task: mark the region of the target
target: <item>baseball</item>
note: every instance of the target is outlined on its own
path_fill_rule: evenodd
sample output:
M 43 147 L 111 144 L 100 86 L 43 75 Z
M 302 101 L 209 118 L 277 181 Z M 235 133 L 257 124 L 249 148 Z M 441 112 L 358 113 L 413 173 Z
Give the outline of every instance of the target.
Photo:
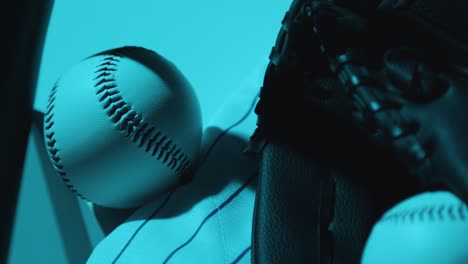
M 51 91 L 47 108 L 44 118 L 44 140 L 50 160 L 57 173 L 73 193 L 79 197 L 100 206 L 115 208 L 135 208 L 159 194 L 166 191 L 192 170 L 199 153 L 202 131 L 201 111 L 197 97 L 189 82 L 173 63 L 155 52 L 141 47 L 121 47 L 99 53 L 82 60 L 60 77 Z
M 444 191 L 425 192 L 408 198 L 387 211 L 381 219 L 374 226 L 366 243 L 362 259 L 362 264 L 383 264 L 387 263 L 412 264 L 416 263 L 435 264 L 445 263 L 449 264 L 468 263 L 468 207 L 452 193 Z

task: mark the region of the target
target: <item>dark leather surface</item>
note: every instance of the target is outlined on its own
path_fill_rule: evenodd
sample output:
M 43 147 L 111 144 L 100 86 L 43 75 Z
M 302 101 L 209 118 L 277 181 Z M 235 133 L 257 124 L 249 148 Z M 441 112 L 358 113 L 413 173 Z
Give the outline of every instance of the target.
M 317 227 L 319 219 L 319 207 L 320 177 L 324 172 L 317 166 L 312 166 L 298 153 L 276 145 L 269 144 L 265 146 L 261 165 L 255 207 L 252 254 L 252 261 L 257 264 L 264 263 L 274 264 L 285 263 L 317 263 L 318 258 L 319 234 Z
M 252 261 L 256 264 L 299 263 L 325 263 L 348 264 L 359 263 L 364 245 L 374 222 L 378 219 L 383 212 L 402 199 L 419 191 L 419 187 L 411 181 L 396 177 L 390 181 L 384 181 L 375 175 L 355 177 L 349 174 L 339 173 L 320 163 L 287 146 L 270 143 L 263 148 L 260 169 L 260 174 L 255 207 L 252 254 Z
M 434 45 L 437 31 L 428 21 L 438 22 L 436 26 L 451 25 L 455 20 L 445 18 L 452 8 L 467 9 L 456 0 L 445 8 L 438 1 L 336 1 L 362 14 L 372 14 L 371 30 L 360 36 L 352 33 L 349 12 L 340 17 L 343 27 L 341 33 L 337 27 L 338 23 L 316 23 L 326 17 L 315 16 L 317 10 L 310 0 L 294 0 L 285 16 L 266 71 L 264 82 L 255 112 L 258 116 L 257 129 L 251 141 L 256 144 L 263 138 L 269 141 L 261 153 L 260 175 L 255 207 L 252 260 L 256 264 L 295 263 L 359 263 L 367 237 L 375 221 L 388 209 L 403 199 L 422 191 L 443 189 L 442 182 L 425 179 L 421 182 L 408 168 L 407 164 L 410 159 L 397 149 L 378 144 L 374 140 L 397 124 L 391 115 L 385 120 L 376 114 L 374 119 L 357 128 L 349 115 L 362 102 L 352 103 L 341 82 L 336 82 L 336 72 L 330 74 L 328 60 L 323 60 L 323 54 L 329 54 L 337 43 L 345 46 L 337 47 L 337 54 L 352 47 L 365 47 L 372 51 L 380 45 L 358 45 L 359 41 L 367 42 L 369 35 L 372 43 L 380 43 L 383 48 L 398 47 L 423 42 L 431 43 L 430 50 L 435 52 L 423 57 L 448 58 L 465 66 L 465 56 L 455 58 L 467 49 L 460 46 L 460 42 L 450 39 L 445 35 Z M 461 82 L 452 82 L 452 94 L 430 104 L 409 104 L 400 110 L 405 120 L 416 120 L 422 132 L 419 136 L 435 134 L 439 137 L 429 145 L 434 144 L 432 161 L 436 161 L 439 169 L 434 171 L 436 175 L 455 175 L 444 182 L 457 193 L 466 194 L 464 198 L 468 201 L 468 182 L 464 176 L 468 170 L 466 166 L 454 165 L 452 161 L 467 161 L 466 148 L 451 148 L 465 143 L 466 116 L 453 114 L 464 108 L 467 94 L 458 88 L 466 87 L 466 78 Z M 408 61 L 402 61 L 408 72 L 400 71 L 403 67 L 396 67 L 400 75 L 412 86 L 420 86 L 421 76 Z M 404 10 L 397 16 L 375 16 L 375 9 L 379 3 L 383 9 Z M 398 146 L 421 159 L 419 149 L 413 144 L 398 143 L 390 146 Z M 352 74 L 343 75 L 345 67 L 340 67 L 340 80 L 361 79 Z M 338 14 L 336 9 L 325 9 L 330 18 Z M 346 36 L 349 42 L 337 40 L 340 35 Z M 315 31 L 320 38 L 309 29 L 315 23 Z M 343 63 L 343 57 L 330 59 Z M 402 7 L 397 5 L 411 6 L 409 12 Z M 400 135 L 395 138 L 405 142 L 405 138 Z M 466 67 L 457 71 L 465 71 L 461 76 L 466 76 Z M 317 52 L 325 47 L 326 53 Z M 357 30 L 363 25 L 355 23 Z M 450 32 L 454 36 L 462 36 L 455 32 Z M 394 87 L 404 88 L 400 83 Z M 385 30 L 383 25 L 392 25 Z M 368 116 L 357 115 L 358 119 Z M 412 74 L 416 78 L 406 78 Z
M 380 216 L 386 206 L 385 204 L 377 202 L 375 195 L 367 190 L 366 187 L 356 183 L 345 177 L 341 177 L 336 174 L 333 177 L 336 185 L 335 204 L 333 221 L 331 226 L 333 241 L 333 255 L 331 258 L 336 263 L 359 263 L 364 245 L 374 223 Z

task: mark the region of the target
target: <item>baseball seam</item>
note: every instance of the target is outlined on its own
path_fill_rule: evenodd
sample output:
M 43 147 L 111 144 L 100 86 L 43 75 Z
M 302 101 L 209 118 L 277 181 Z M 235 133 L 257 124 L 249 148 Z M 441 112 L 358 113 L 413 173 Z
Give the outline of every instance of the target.
M 139 147 L 150 153 L 154 157 L 163 164 L 174 171 L 180 176 L 190 171 L 191 163 L 187 155 L 183 152 L 181 148 L 159 129 L 145 122 L 144 118 L 133 109 L 128 102 L 125 101 L 120 94 L 115 76 L 120 58 L 124 57 L 117 53 L 112 53 L 103 58 L 95 71 L 96 77 L 94 78 L 97 97 L 107 115 L 118 130 L 125 133 L 125 137 L 130 138 L 133 143 L 137 143 Z
M 65 171 L 61 158 L 59 154 L 60 151 L 57 147 L 54 128 L 55 123 L 53 119 L 54 115 L 53 111 L 55 107 L 56 94 L 58 85 L 58 82 L 56 82 L 52 89 L 48 99 L 48 103 L 46 112 L 44 116 L 44 129 L 46 145 L 47 150 L 53 167 L 68 188 L 78 197 L 86 201 L 90 201 L 86 197 L 76 190 L 70 179 Z
M 468 220 L 468 208 L 464 203 L 460 203 L 456 205 L 452 204 L 444 204 L 428 206 L 424 206 L 419 208 L 409 209 L 403 210 L 398 212 L 390 213 L 382 217 L 378 222 L 397 222 L 406 223 L 428 221 L 442 221 L 446 220 L 453 221 L 464 221 Z
M 143 118 L 134 111 L 128 103 L 124 101 L 117 89 L 117 84 L 113 74 L 117 69 L 117 64 L 123 56 L 116 54 L 112 54 L 105 57 L 94 72 L 98 75 L 94 78 L 96 91 L 100 103 L 103 104 L 103 109 L 119 131 L 126 132 L 125 137 L 131 137 L 132 142 L 137 143 L 140 148 L 144 148 L 145 152 L 151 151 L 151 156 L 156 156 L 156 160 L 160 161 L 168 167 L 176 172 L 180 177 L 191 170 L 192 164 L 187 156 L 178 145 L 177 145 L 159 130 L 145 122 Z M 54 118 L 54 112 L 57 89 L 59 82 L 57 81 L 51 91 L 48 99 L 48 103 L 44 117 L 44 124 L 45 142 L 48 154 L 54 169 L 61 178 L 67 187 L 78 197 L 86 201 L 91 202 L 85 196 L 76 190 L 70 178 L 68 177 L 60 156 L 60 151 L 57 145 L 54 128 L 55 123 Z

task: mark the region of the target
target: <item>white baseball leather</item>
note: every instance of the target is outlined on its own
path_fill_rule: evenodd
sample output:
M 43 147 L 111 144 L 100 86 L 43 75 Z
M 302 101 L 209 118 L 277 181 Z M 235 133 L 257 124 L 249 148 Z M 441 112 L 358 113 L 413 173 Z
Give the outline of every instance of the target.
M 89 264 L 114 263 L 118 264 L 131 263 L 145 264 L 156 263 L 169 263 L 182 264 L 191 263 L 214 264 L 226 263 L 251 264 L 251 243 L 254 206 L 258 174 L 258 160 L 243 153 L 257 121 L 254 108 L 258 100 L 259 87 L 263 76 L 259 73 L 247 81 L 227 98 L 212 119 L 204 125 L 201 157 L 193 180 L 168 194 L 160 196 L 139 208 L 100 242 L 94 249 L 87 262 Z
M 468 263 L 468 213 L 467 206 L 452 193 L 444 191 L 437 191 L 423 193 L 406 199 L 389 210 L 373 228 L 365 247 L 362 260 L 362 264 L 411 264 L 417 263 L 432 264 L 457 264 Z
M 150 50 L 138 47 L 122 47 L 100 53 L 85 59 L 69 70 L 60 78 L 51 92 L 44 122 L 45 141 L 50 159 L 57 172 L 76 195 L 98 205 L 115 208 L 127 208 L 136 207 L 168 189 L 193 168 L 199 152 L 202 130 L 200 106 L 194 91 L 186 78 L 170 61 Z

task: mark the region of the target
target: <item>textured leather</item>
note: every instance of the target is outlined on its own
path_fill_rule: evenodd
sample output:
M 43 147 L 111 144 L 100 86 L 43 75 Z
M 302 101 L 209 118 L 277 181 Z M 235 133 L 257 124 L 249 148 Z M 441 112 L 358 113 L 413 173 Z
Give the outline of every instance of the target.
M 257 192 L 254 219 L 252 251 L 253 263 L 261 264 L 298 263 L 316 263 L 318 259 L 319 235 L 318 225 L 319 219 L 319 213 L 320 179 L 326 171 L 322 171 L 319 167 L 308 164 L 304 157 L 298 153 L 286 148 L 269 143 L 265 148 L 260 166 L 259 185 Z
M 454 20 L 442 18 L 450 12 L 435 0 L 330 1 L 294 0 L 284 18 L 265 73 L 264 84 L 255 111 L 258 116 L 257 129 L 251 138 L 252 152 L 261 155 L 260 176 L 255 210 L 253 240 L 253 261 L 257 264 L 284 263 L 359 263 L 365 242 L 374 223 L 385 211 L 403 199 L 425 190 L 450 188 L 468 201 L 468 181 L 464 172 L 468 171 L 466 149 L 457 146 L 466 146 L 466 115 L 456 114 L 465 108 L 467 79 L 466 55 L 466 31 L 440 35 L 441 24 L 452 25 Z M 423 54 L 424 60 L 397 52 L 385 53 L 389 47 L 402 48 L 414 48 Z M 448 62 L 461 65 L 452 74 L 430 78 L 431 73 L 447 66 Z M 433 154 L 431 160 L 437 170 L 426 170 L 426 156 L 421 155 L 420 145 Z M 466 1 L 452 1 L 446 7 L 466 9 Z M 405 95 L 423 95 L 424 103 L 414 101 Z M 425 175 L 428 171 L 448 179 L 435 179 Z M 394 99 L 388 97 L 389 91 L 403 96 Z M 403 99 L 412 101 L 401 106 Z M 383 82 L 378 78 L 389 77 Z M 439 62 L 443 57 L 446 64 Z
M 396 177 L 393 181 L 381 181 L 372 175 L 353 177 L 347 174 L 340 173 L 318 160 L 310 158 L 301 151 L 288 145 L 269 143 L 262 149 L 259 179 L 256 199 L 253 230 L 252 261 L 256 264 L 299 263 L 325 263 L 348 264 L 359 263 L 366 240 L 373 225 L 384 212 L 399 201 L 422 190 L 415 182 Z

